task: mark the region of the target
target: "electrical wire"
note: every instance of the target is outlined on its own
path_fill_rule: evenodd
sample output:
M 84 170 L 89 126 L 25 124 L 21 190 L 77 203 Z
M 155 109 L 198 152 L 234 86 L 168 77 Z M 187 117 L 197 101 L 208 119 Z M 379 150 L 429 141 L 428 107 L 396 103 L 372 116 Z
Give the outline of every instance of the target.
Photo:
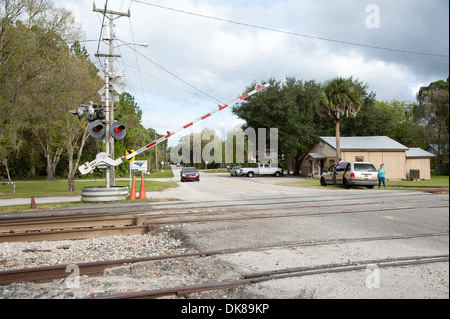
M 216 102 L 223 104 L 224 103 L 214 97 L 198 88 L 182 79 L 181 78 L 162 66 L 143 54 L 135 49 L 135 48 L 128 44 L 124 44 L 127 46 L 138 54 L 140 55 L 152 64 L 163 71 L 167 73 L 180 82 L 199 92 L 210 99 L 211 99 Z
M 447 55 L 431 53 L 390 48 L 378 46 L 359 43 L 355 42 L 351 42 L 328 38 L 315 36 L 289 31 L 282 30 L 261 26 L 220 18 L 210 16 L 202 14 L 187 11 L 154 4 L 138 0 L 131 0 L 134 2 L 158 8 L 172 11 L 208 19 L 224 22 L 247 27 L 285 34 L 307 38 L 324 41 L 347 45 L 362 47 L 381 50 L 390 51 L 409 54 L 422 55 L 445 58 L 449 58 L 449 56 Z
M 137 50 L 134 50 L 135 54 L 136 64 L 138 71 L 141 89 L 142 91 L 142 96 L 144 101 L 144 105 L 147 106 L 147 100 L 146 102 L 145 92 L 142 80 L 141 72 L 140 68 L 137 54 Z M 132 41 L 132 43 L 135 43 L 134 36 L 133 27 L 132 29 L 131 19 L 128 19 L 129 23 L 130 30 Z M 147 123 L 150 123 L 150 119 L 147 117 L 147 113 L 145 112 L 143 112 L 143 116 L 144 116 Z M 131 1 L 130 3 L 130 8 L 131 6 Z
M 103 14 L 103 16 L 102 20 L 100 33 L 98 43 L 97 50 L 97 54 L 99 54 L 100 45 L 102 40 L 102 36 L 104 25 L 105 18 L 105 14 Z M 107 9 L 108 0 L 106 0 L 105 5 L 105 12 Z

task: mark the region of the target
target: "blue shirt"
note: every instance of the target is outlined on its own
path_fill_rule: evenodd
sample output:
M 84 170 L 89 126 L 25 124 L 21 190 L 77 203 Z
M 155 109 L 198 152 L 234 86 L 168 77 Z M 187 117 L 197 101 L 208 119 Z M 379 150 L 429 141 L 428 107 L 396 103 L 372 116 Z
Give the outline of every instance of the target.
M 385 177 L 385 173 L 386 171 L 383 167 L 383 169 L 380 168 L 378 169 L 379 177 Z

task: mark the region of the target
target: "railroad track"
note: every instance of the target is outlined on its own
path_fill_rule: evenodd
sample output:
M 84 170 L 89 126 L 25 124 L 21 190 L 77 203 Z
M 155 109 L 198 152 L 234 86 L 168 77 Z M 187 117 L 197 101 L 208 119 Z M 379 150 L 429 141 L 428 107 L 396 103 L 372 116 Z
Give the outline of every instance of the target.
M 147 225 L 155 227 L 160 225 L 207 222 L 213 222 L 230 221 L 254 219 L 279 218 L 302 217 L 312 217 L 347 214 L 379 212 L 402 210 L 427 209 L 438 208 L 444 208 L 449 207 L 448 203 L 444 204 L 439 204 L 413 207 L 409 206 L 381 207 L 354 209 L 343 209 L 332 211 L 323 211 L 292 213 L 257 214 L 252 212 L 275 210 L 272 208 L 259 208 L 227 210 L 221 212 L 207 213 L 176 214 L 174 215 L 143 215 L 142 218 L 147 219 L 144 223 Z M 288 207 L 283 207 L 283 210 L 295 210 L 307 208 L 325 208 L 334 207 L 331 205 L 321 205 L 319 206 L 300 207 L 296 206 Z M 225 215 L 231 213 L 233 214 L 228 216 Z
M 162 226 L 187 223 L 196 223 L 215 222 L 277 218 L 308 217 L 320 217 L 334 215 L 381 212 L 389 211 L 440 208 L 449 207 L 448 202 L 429 205 L 380 207 L 381 201 L 358 203 L 347 205 L 353 208 L 335 209 L 336 204 L 331 204 L 297 205 L 286 205 L 282 207 L 283 213 L 268 213 L 275 208 L 259 207 L 249 207 L 231 206 L 211 209 L 210 207 L 197 209 L 193 212 L 189 210 L 173 212 L 172 207 L 158 214 L 142 212 L 130 212 L 126 213 L 78 215 L 45 217 L 41 218 L 5 219 L 0 221 L 0 242 L 39 241 L 49 241 L 73 239 L 84 239 L 104 236 L 145 234 Z M 428 203 L 430 202 L 422 200 L 408 200 L 403 203 Z M 313 211 L 304 211 L 308 209 L 313 209 Z
M 143 234 L 149 232 L 149 226 L 140 224 L 135 212 L 106 215 L 108 214 L 62 216 L 4 220 L 0 221 L 0 243 L 7 242 L 32 241 L 43 241 L 70 240 L 91 238 L 104 236 L 121 235 L 130 235 Z
M 95 262 L 81 263 L 77 264 L 80 276 L 102 276 L 107 269 L 124 265 L 143 262 L 158 261 L 170 259 L 176 259 L 192 257 L 201 257 L 230 254 L 242 252 L 257 251 L 279 248 L 278 249 L 294 247 L 327 245 L 341 243 L 395 240 L 402 240 L 429 237 L 439 237 L 448 236 L 449 232 L 443 232 L 439 233 L 417 234 L 355 238 L 344 238 L 310 242 L 311 241 L 301 241 L 280 243 L 262 246 L 245 247 L 228 249 L 205 251 L 190 253 L 169 255 L 144 257 L 140 258 L 124 259 Z M 17 282 L 47 282 L 56 279 L 66 278 L 71 271 L 68 271 L 70 264 L 64 264 L 62 265 L 15 269 L 0 271 L 0 285 L 5 285 Z M 291 269 L 290 272 L 295 272 L 300 269 Z M 249 277 L 259 277 L 255 275 L 246 275 Z M 332 268 L 334 265 L 328 265 L 327 268 Z M 312 270 L 310 266 L 307 270 Z M 287 273 L 288 269 L 283 272 Z
M 369 266 L 375 265 L 379 268 L 402 267 L 413 265 L 447 262 L 449 261 L 449 255 L 438 255 L 434 256 L 419 256 L 362 261 L 352 264 L 352 263 L 324 265 L 320 265 L 312 267 L 305 267 L 293 269 L 288 269 L 262 273 L 244 275 L 242 280 L 226 281 L 196 285 L 184 286 L 129 293 L 95 297 L 95 299 L 154 299 L 174 295 L 180 297 L 189 297 L 189 295 L 196 293 L 202 293 L 208 291 L 230 289 L 237 286 L 266 281 L 296 277 L 307 276 L 329 273 L 334 273 L 356 271 L 365 269 Z

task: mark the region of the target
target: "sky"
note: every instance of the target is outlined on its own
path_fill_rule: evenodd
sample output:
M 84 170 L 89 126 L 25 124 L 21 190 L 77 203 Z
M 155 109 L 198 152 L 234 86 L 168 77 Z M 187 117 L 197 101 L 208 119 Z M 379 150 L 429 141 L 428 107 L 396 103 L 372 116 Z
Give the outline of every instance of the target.
M 161 134 L 172 131 L 240 96 L 248 86 L 273 78 L 282 82 L 288 75 L 304 81 L 315 80 L 322 83 L 335 77 L 353 77 L 367 84 L 379 101 L 397 101 L 416 102 L 415 96 L 420 87 L 435 81 L 447 79 L 449 72 L 449 0 L 443 0 L 323 0 L 319 1 L 305 0 L 252 1 L 246 0 L 219 1 L 214 0 L 108 0 L 107 9 L 122 12 L 130 12 L 130 17 L 121 17 L 115 20 L 115 54 L 121 54 L 114 61 L 114 69 L 126 73 L 122 80 L 123 90 L 133 95 L 143 114 L 142 123 L 145 128 L 153 127 Z M 106 0 L 54 0 L 54 6 L 71 11 L 84 34 L 84 43 L 93 61 L 101 69 L 105 62 L 94 57 L 95 53 L 108 53 L 107 41 L 100 41 L 103 15 L 93 11 L 93 7 L 104 9 Z M 173 146 L 184 135 L 207 128 L 214 128 L 220 136 L 244 123 L 227 109 L 169 139 L 169 146 Z M 147 48 L 132 44 L 149 43 Z M 101 37 L 108 37 L 109 33 L 104 29 Z

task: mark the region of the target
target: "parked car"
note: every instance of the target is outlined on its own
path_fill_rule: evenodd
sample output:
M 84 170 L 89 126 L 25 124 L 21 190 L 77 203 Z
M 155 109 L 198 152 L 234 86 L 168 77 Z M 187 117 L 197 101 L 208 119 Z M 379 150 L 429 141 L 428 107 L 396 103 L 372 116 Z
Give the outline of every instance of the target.
M 181 182 L 192 181 L 200 181 L 200 175 L 196 168 L 192 167 L 185 167 L 184 169 L 183 167 L 180 173 L 181 178 Z
M 258 163 L 258 166 L 254 168 L 241 168 L 240 173 L 244 176 L 252 177 L 255 175 L 272 175 L 278 177 L 283 175 L 283 171 L 282 168 L 274 167 L 267 164 L 264 164 Z
M 353 186 L 364 186 L 371 188 L 378 184 L 378 173 L 376 167 L 372 163 L 366 162 L 343 162 L 336 167 L 336 164 L 334 164 L 327 170 L 321 175 L 320 182 L 322 186 L 333 185 L 343 185 L 343 187 L 347 189 Z M 334 179 L 334 173 L 336 174 Z
M 231 177 L 236 176 L 241 176 L 241 172 L 240 171 L 242 167 L 240 166 L 235 166 L 230 169 L 230 175 Z

